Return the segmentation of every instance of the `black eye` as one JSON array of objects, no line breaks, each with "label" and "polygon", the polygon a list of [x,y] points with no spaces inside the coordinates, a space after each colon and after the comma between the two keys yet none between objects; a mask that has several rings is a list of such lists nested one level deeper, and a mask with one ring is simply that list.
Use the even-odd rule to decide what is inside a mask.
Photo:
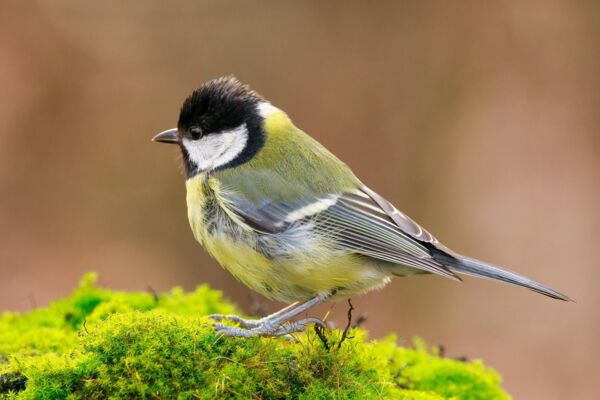
[{"label": "black eye", "polygon": [[193,140],[197,140],[201,138],[203,133],[202,128],[201,128],[198,126],[193,126],[189,128],[189,131]]}]

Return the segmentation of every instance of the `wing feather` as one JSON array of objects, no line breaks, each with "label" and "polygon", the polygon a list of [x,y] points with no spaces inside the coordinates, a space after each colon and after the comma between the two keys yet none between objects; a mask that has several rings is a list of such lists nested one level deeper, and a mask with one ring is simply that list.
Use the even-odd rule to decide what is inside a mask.
[{"label": "wing feather", "polygon": [[435,240],[429,233],[397,210],[388,202],[374,192],[366,188],[340,194],[325,194],[314,196],[300,196],[292,201],[252,201],[233,189],[220,193],[227,201],[227,206],[243,219],[249,228],[262,235],[273,235],[282,233],[301,224],[313,224],[315,229],[332,243],[337,248],[390,263],[406,266],[456,279],[460,279],[452,272],[433,258],[428,248],[422,243]]},{"label": "wing feather", "polygon": [[451,271],[433,258],[428,248],[418,240],[402,230],[386,211],[382,207],[363,191],[352,193],[346,193],[339,197],[336,203],[315,217],[317,221],[323,219],[323,224],[317,224],[317,228],[325,224],[325,232],[336,226],[341,228],[336,236],[337,242],[346,249],[380,260],[403,265],[438,274],[455,279],[460,279]]}]

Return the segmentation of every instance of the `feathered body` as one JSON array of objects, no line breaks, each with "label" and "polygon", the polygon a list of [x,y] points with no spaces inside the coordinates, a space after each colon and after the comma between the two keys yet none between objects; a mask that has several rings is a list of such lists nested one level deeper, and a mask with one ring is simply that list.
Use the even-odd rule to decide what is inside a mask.
[{"label": "feathered body", "polygon": [[[232,198],[249,197],[251,202],[260,203],[263,196],[275,193],[277,198],[269,200],[285,203],[296,203],[299,198],[314,199],[334,193],[352,192],[362,185],[342,162],[304,133],[296,128],[284,112],[275,109],[265,117],[263,127],[266,137],[264,147],[252,160],[232,170],[224,169],[197,175],[187,181],[188,218],[195,237],[218,262],[248,287],[269,298],[288,303],[312,298],[316,294],[336,287],[336,296],[346,296],[384,286],[392,273],[384,267],[386,263],[340,249],[336,246],[335,231],[328,237],[323,229],[316,228],[327,223],[320,219],[318,213],[302,223],[292,224],[281,233],[261,232],[238,216],[235,204],[230,203]],[[333,180],[321,172],[338,170],[337,179]],[[310,158],[299,163],[294,157]],[[297,170],[298,164],[310,167]]]},{"label": "feathered body", "polygon": [[[568,300],[566,296],[529,279],[486,263],[457,254],[439,243],[433,236],[386,200],[360,182],[348,167],[320,144],[296,127],[285,113],[233,78],[222,78],[204,84],[183,103],[177,128],[159,134],[155,140],[178,144],[182,151],[187,177],[187,201],[189,222],[195,237],[220,264],[247,286],[269,298],[288,303],[317,298],[322,293],[335,297],[345,297],[382,287],[393,277],[425,273],[434,273],[460,281],[457,272],[516,284],[557,299]],[[236,330],[235,335],[247,335]]]}]

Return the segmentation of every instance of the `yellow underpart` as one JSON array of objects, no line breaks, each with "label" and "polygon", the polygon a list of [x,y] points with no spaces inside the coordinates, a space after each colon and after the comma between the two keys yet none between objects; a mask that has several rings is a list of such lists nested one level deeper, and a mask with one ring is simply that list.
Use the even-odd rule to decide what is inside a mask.
[{"label": "yellow underpart", "polygon": [[366,291],[386,284],[387,275],[378,266],[355,254],[336,252],[320,242],[314,244],[309,251],[305,250],[289,256],[270,258],[256,251],[248,242],[235,239],[224,234],[217,235],[209,233],[204,224],[204,208],[207,203],[205,184],[210,190],[210,195],[215,197],[224,212],[252,238],[256,233],[242,222],[237,215],[230,210],[220,194],[219,182],[213,177],[205,178],[202,174],[187,180],[187,197],[189,222],[195,237],[215,260],[248,287],[270,298],[285,302],[290,302],[308,299],[318,293],[340,288],[339,295],[347,295]]}]

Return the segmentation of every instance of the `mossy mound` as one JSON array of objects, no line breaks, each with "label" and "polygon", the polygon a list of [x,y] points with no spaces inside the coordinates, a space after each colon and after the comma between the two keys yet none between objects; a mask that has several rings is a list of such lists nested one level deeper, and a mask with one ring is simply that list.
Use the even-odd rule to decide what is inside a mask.
[{"label": "mossy mound", "polygon": [[[465,399],[510,399],[500,388],[500,376],[477,360],[468,363],[441,357],[418,340],[411,349],[396,346],[394,336],[378,341],[368,341],[363,330],[354,328],[339,349],[332,345],[328,351],[313,331],[295,336],[296,340],[265,338],[242,339],[217,336],[205,315],[213,313],[235,313],[235,307],[205,285],[186,295],[179,288],[159,296],[146,293],[122,293],[94,287],[94,274],[88,274],[71,296],[25,314],[5,313],[0,318],[0,399],[114,399],[123,398],[194,399],[233,398],[250,399],[355,399],[388,398],[410,400]],[[333,344],[341,339],[340,331],[327,332],[329,342]]]}]

